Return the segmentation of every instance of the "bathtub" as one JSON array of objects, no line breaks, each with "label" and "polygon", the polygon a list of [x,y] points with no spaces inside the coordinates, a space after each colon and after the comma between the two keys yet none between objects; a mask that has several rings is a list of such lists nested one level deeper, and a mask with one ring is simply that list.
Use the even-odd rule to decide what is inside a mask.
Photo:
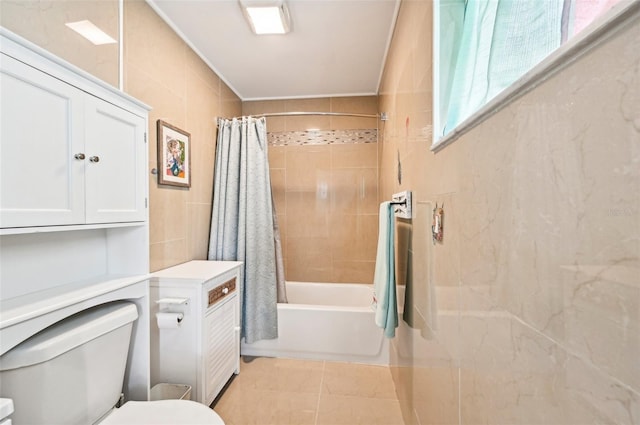
[{"label": "bathtub", "polygon": [[389,365],[389,340],[384,337],[382,329],[377,327],[374,322],[374,313],[370,306],[372,298],[372,285],[298,282],[286,282],[289,304],[278,304],[278,339],[263,340],[248,344],[241,342],[241,354],[248,356],[261,356],[353,362],[384,365]]}]

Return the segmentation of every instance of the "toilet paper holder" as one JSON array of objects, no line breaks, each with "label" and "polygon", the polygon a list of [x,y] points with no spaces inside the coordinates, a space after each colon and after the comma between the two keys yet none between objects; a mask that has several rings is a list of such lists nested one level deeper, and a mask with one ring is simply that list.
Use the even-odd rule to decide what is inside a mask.
[{"label": "toilet paper holder", "polygon": [[[167,320],[159,318],[162,316],[167,316],[171,315],[175,316],[175,324],[179,326],[184,319],[184,313],[177,311],[173,311],[172,306],[188,305],[189,301],[189,298],[167,297],[155,301],[160,307],[159,311],[156,315],[156,319],[158,322],[158,326],[161,327],[161,320]],[[173,321],[172,317],[170,321]],[[168,322],[164,322],[165,324]]]}]

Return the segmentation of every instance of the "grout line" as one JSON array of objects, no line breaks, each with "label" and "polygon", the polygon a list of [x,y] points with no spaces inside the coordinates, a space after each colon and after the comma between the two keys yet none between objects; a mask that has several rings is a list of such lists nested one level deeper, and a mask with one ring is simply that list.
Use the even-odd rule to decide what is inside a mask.
[{"label": "grout line", "polygon": [[324,378],[326,366],[326,361],[323,361],[322,374],[321,380],[320,383],[320,388],[318,394],[318,399],[316,408],[316,412],[314,420],[314,425],[317,425],[318,421],[319,412],[320,406],[320,402],[322,393]]},{"label": "grout line", "polygon": [[458,366],[458,386],[457,384],[458,390],[458,424],[462,424],[461,399],[461,393],[462,389],[461,380],[461,368],[462,367]]}]

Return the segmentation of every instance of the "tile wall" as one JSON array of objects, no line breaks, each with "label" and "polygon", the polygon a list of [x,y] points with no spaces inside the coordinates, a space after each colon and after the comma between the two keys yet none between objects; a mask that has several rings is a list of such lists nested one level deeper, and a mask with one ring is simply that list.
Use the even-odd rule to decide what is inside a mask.
[{"label": "tile wall", "polygon": [[207,254],[211,213],[216,136],[215,117],[241,115],[241,101],[143,0],[139,0],[125,0],[124,30],[125,91],[153,107],[149,117],[149,169],[157,168],[156,122],[159,118],[191,134],[191,162],[192,181],[190,189],[158,185],[156,176],[150,174],[150,267],[154,271],[195,259],[206,259]]},{"label": "tile wall", "polygon": [[[408,283],[407,321],[403,320],[393,343],[393,375],[406,424],[634,424],[640,422],[640,160],[640,19],[637,15],[610,38],[437,153],[431,152],[431,2],[403,0],[383,79],[379,111],[388,113],[390,120],[381,124],[379,146],[381,199],[400,189],[414,190],[415,219],[398,223],[399,281]],[[433,244],[429,232],[432,210],[436,203],[445,209],[444,242]],[[401,185],[397,179],[398,156],[404,172]]]},{"label": "tile wall", "polygon": [[[291,281],[372,283],[377,241],[378,188],[377,153],[377,138],[353,130],[376,129],[377,119],[371,118],[314,115],[308,116],[268,117],[270,175],[281,233],[286,279]],[[377,96],[328,98],[243,102],[243,115],[280,112],[348,112],[362,114],[377,114]],[[348,140],[339,140],[341,136],[348,135]],[[308,137],[318,133],[323,137]]]},{"label": "tile wall", "polygon": [[118,10],[118,0],[85,1],[81,0],[42,0],[36,1],[14,0],[1,0],[0,5],[0,25],[13,32],[114,86],[118,86],[118,43],[95,46],[78,34],[66,27],[64,23],[80,21],[88,19],[95,24],[115,40],[119,39]]}]

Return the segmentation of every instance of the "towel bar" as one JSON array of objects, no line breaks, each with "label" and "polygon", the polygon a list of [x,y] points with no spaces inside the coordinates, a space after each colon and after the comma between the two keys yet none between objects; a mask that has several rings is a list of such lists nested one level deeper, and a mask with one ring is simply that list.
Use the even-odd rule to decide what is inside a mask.
[{"label": "towel bar", "polygon": [[392,195],[392,199],[390,202],[391,205],[395,205],[394,210],[395,216],[400,218],[411,219],[412,217],[412,191],[404,191]]}]

